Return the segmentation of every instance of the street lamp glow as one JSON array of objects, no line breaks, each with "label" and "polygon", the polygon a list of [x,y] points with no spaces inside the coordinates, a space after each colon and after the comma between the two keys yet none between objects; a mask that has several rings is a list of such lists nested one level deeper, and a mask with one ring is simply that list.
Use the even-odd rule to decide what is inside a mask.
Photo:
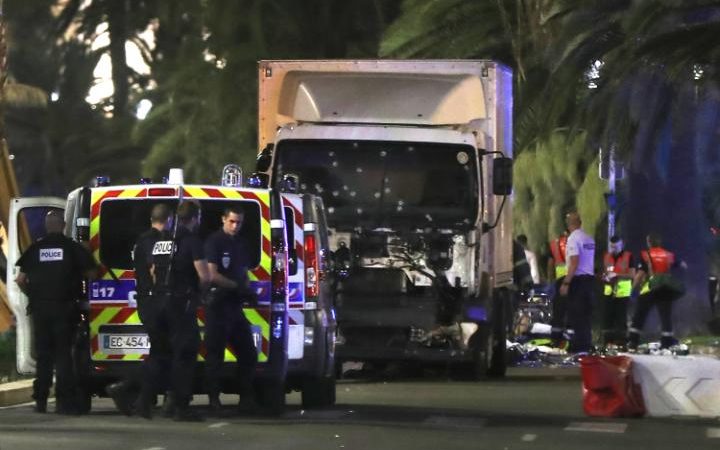
[{"label": "street lamp glow", "polygon": [[153,104],[150,100],[146,99],[142,99],[138,104],[136,110],[136,117],[140,120],[144,120],[152,108]]}]

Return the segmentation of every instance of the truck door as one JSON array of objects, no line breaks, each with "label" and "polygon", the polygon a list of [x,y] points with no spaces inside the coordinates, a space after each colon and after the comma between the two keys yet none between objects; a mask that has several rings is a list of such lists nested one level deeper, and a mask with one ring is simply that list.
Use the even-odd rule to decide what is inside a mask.
[{"label": "truck door", "polygon": [[26,311],[28,303],[28,299],[15,282],[18,272],[18,267],[14,265],[29,245],[45,235],[44,218],[48,211],[53,210],[64,211],[66,203],[64,199],[53,197],[32,197],[28,198],[16,198],[11,201],[9,213],[8,228],[7,282],[8,300],[15,316],[17,341],[16,348],[16,355],[17,371],[21,374],[33,374],[35,370],[35,358],[32,349],[32,323]]}]

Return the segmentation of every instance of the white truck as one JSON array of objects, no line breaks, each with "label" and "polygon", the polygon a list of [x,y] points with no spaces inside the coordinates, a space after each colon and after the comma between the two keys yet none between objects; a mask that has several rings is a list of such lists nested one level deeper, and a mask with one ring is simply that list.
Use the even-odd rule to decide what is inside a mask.
[{"label": "white truck", "polygon": [[400,361],[462,365],[475,377],[505,374],[506,312],[512,278],[511,208],[506,203],[512,191],[512,71],[494,61],[445,60],[260,61],[259,65],[259,152],[257,169],[272,187],[291,174],[298,178],[300,191],[321,196],[327,211],[336,289],[333,304],[337,314],[336,361],[362,361],[378,363]]}]

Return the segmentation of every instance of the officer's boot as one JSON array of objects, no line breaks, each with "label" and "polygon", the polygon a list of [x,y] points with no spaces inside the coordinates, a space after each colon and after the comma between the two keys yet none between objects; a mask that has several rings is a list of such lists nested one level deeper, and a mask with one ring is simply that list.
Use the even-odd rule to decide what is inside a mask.
[{"label": "officer's boot", "polygon": [[176,421],[187,422],[199,422],[205,420],[198,412],[194,410],[189,407],[189,398],[186,399],[176,396],[176,406],[174,415],[172,419]]},{"label": "officer's boot", "polygon": [[239,395],[240,397],[238,405],[238,414],[250,414],[258,412],[259,406],[255,399],[255,393],[251,379],[241,380],[239,391]]},{"label": "officer's boot", "polygon": [[48,393],[47,391],[43,392],[39,385],[38,381],[37,379],[33,381],[33,393],[31,397],[35,400],[35,404],[34,411],[38,413],[47,413],[47,401]]},{"label": "officer's boot", "polygon": [[640,339],[640,335],[638,332],[634,331],[629,331],[628,335],[627,344],[627,350],[632,353],[637,352],[638,347]]},{"label": "officer's boot", "polygon": [[34,394],[33,397],[35,399],[35,403],[34,410],[37,413],[46,413],[47,411],[47,398],[45,397],[36,397]]},{"label": "officer's boot", "polygon": [[174,416],[176,407],[175,395],[172,391],[168,391],[165,395],[163,405],[163,413],[164,417],[168,418],[172,418]]},{"label": "officer's boot", "polygon": [[151,420],[153,417],[153,410],[154,404],[156,400],[156,396],[154,392],[149,392],[145,389],[143,389],[138,397],[135,407],[136,413],[140,416],[146,419]]},{"label": "officer's boot", "polygon": [[558,327],[552,327],[551,332],[551,338],[552,344],[551,344],[553,348],[563,348],[564,338],[563,333],[563,329]]},{"label": "officer's boot", "polygon": [[134,413],[134,396],[131,390],[130,382],[125,381],[121,381],[108,385],[106,388],[106,392],[112,399],[117,409],[127,416],[132,416]]},{"label": "officer's boot", "polygon": [[661,345],[661,349],[668,349],[677,343],[676,342],[676,341],[672,334],[669,334],[665,332],[663,332],[661,336],[660,345]]},{"label": "officer's boot", "polygon": [[213,392],[208,394],[209,407],[211,415],[219,415],[222,409],[222,405],[218,393]]}]

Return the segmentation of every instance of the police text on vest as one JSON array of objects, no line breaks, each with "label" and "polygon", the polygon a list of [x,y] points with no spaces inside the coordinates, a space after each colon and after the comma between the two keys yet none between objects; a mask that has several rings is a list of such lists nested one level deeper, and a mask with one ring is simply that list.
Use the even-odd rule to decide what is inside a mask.
[{"label": "police text on vest", "polygon": [[63,248],[49,248],[47,249],[39,249],[39,262],[62,261],[63,259]]},{"label": "police text on vest", "polygon": [[157,241],[154,245],[152,252],[152,255],[170,255],[173,245],[173,241]]}]

